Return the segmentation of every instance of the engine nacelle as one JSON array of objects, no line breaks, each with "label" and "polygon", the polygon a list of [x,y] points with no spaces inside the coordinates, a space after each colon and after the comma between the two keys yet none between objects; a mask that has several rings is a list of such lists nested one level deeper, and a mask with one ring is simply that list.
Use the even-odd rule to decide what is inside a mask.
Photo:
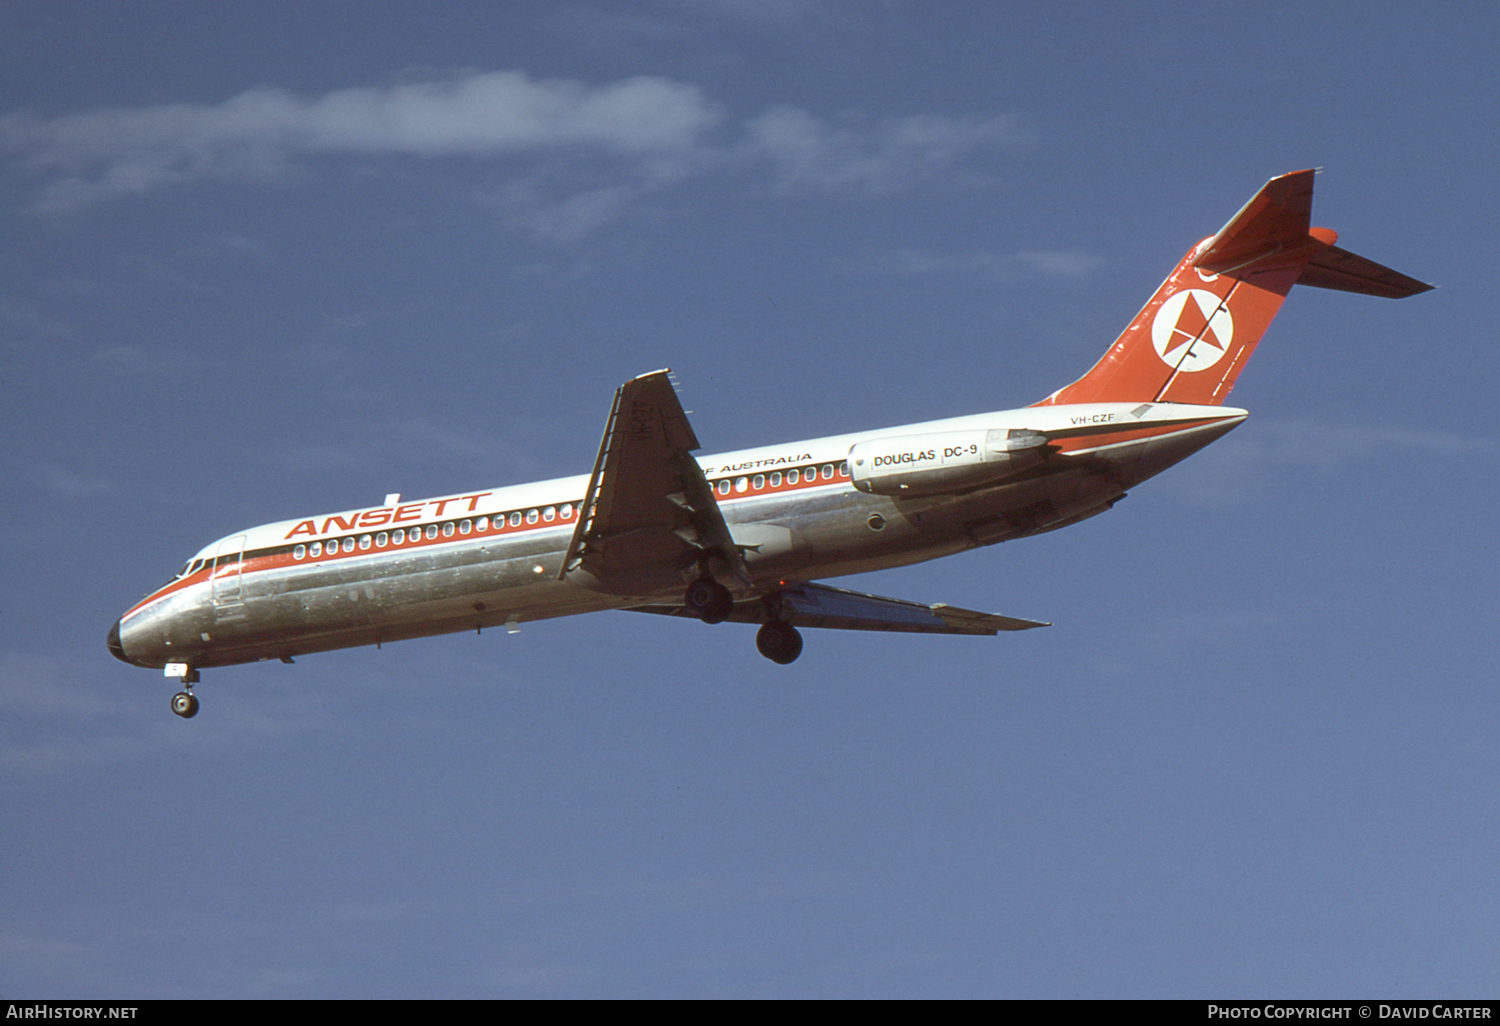
[{"label": "engine nacelle", "polygon": [[1048,451],[1044,434],[1026,429],[983,429],[871,439],[850,447],[848,460],[853,486],[872,495],[915,496],[965,491],[993,483],[1028,469],[1043,461]]}]

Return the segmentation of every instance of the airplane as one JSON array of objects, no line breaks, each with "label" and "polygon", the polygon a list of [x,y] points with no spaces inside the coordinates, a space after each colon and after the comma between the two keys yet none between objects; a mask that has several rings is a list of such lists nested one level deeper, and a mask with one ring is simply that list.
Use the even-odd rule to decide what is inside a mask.
[{"label": "airplane", "polygon": [[392,493],[377,505],[246,528],[212,542],[191,557],[171,580],[129,608],[108,631],[107,647],[119,659],[181,681],[170,709],[188,719],[200,708],[192,687],[207,668],[448,633],[610,609],[759,625],[756,648],[774,663],[790,664],[803,650],[799,627],[983,635],[1048,626],[1044,622],[865,594],[817,582],[821,579],[896,567],[1065,527],[1107,511],[1132,488],[1226,434],[1249,415],[1222,403],[1294,283],[1399,299],[1432,287],[1338,247],[1335,231],[1310,226],[1314,169],[1274,177],[1215,234],[1194,245],[1097,363],[1083,376],[1031,406],[704,456],[666,370],[640,375],[617,389],[590,474],[413,500]]}]

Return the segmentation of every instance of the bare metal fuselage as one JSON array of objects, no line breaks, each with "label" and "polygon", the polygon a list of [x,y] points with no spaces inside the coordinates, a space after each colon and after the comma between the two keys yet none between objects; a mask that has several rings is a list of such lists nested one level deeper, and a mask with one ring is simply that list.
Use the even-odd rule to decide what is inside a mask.
[{"label": "bare metal fuselage", "polygon": [[[588,479],[582,476],[268,525],[231,535],[204,548],[178,577],[124,613],[110,633],[110,650],[136,666],[212,667],[617,608],[654,607],[676,602],[696,567],[668,567],[654,586],[632,595],[591,588],[587,575],[561,575]],[[732,587],[739,605],[772,595],[789,584],[910,564],[1071,524],[1109,508],[1127,489],[1186,457],[1240,423],[1245,411],[1221,407],[1114,403],[1029,408],[750,450],[698,459],[750,577]],[[1050,442],[1044,455],[991,483],[938,494],[872,494],[854,486],[850,454],[878,450],[881,440],[933,439],[940,443],[993,432],[1034,432]]]}]

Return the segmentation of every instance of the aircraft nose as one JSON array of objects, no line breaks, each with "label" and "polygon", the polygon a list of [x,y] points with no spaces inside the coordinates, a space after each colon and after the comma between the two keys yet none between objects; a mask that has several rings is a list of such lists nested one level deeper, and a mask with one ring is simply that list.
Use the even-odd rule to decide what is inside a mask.
[{"label": "aircraft nose", "polygon": [[120,621],[117,619],[109,631],[107,637],[107,645],[111,654],[122,661],[129,662],[122,645],[120,631]]}]

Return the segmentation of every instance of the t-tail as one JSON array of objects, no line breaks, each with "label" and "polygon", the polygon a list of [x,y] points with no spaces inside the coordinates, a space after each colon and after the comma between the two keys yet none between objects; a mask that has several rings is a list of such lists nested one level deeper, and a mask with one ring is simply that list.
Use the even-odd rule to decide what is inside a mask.
[{"label": "t-tail", "polygon": [[1101,359],[1086,375],[1035,405],[1141,401],[1221,405],[1294,283],[1400,299],[1433,287],[1335,246],[1336,233],[1330,229],[1309,227],[1314,170],[1302,170],[1271,179],[1218,233],[1192,248]]}]

